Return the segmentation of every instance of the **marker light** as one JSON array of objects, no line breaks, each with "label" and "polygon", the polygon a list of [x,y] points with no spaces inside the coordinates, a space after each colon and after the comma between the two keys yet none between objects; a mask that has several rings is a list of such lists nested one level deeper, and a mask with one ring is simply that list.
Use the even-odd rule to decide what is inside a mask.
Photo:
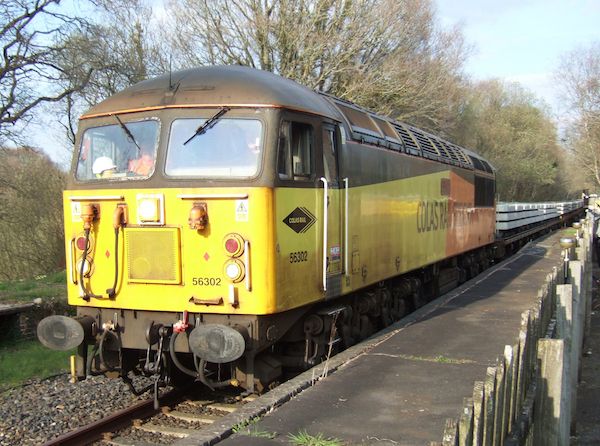
[{"label": "marker light", "polygon": [[226,235],[224,239],[224,247],[227,254],[232,257],[239,257],[243,253],[244,249],[244,240],[239,234],[233,233],[229,233],[231,234]]},{"label": "marker light", "polygon": [[76,245],[79,250],[83,251],[86,247],[86,238],[83,236],[79,236],[76,240]]},{"label": "marker light", "polygon": [[225,265],[224,270],[225,274],[228,278],[230,280],[235,283],[240,282],[244,277],[245,272],[245,268],[242,262],[236,259],[233,259],[228,261]]},{"label": "marker light", "polygon": [[92,266],[91,263],[89,256],[87,259],[80,258],[77,263],[76,266],[78,275],[81,270],[82,265],[82,261],[84,263],[83,268],[83,273],[84,277],[90,277],[91,273]]}]

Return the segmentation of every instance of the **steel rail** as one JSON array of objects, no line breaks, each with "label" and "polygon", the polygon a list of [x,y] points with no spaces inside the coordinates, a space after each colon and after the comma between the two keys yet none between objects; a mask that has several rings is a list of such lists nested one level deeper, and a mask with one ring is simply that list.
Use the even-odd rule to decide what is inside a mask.
[{"label": "steel rail", "polygon": [[[104,433],[117,431],[131,425],[133,420],[146,418],[159,413],[161,409],[154,409],[154,399],[149,399],[135,404],[129,407],[113,413],[101,419],[55,438],[44,443],[43,446],[82,446],[90,444],[101,439]],[[182,398],[184,394],[183,390],[176,389],[167,393],[160,398],[162,405],[171,404]]]}]

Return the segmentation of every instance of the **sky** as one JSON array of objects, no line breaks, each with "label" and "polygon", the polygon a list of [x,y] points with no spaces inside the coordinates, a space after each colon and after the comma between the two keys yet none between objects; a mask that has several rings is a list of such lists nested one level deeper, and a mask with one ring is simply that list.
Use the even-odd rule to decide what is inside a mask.
[{"label": "sky", "polygon": [[465,71],[473,80],[496,78],[511,82],[518,82],[548,104],[558,119],[563,111],[555,74],[564,54],[577,48],[589,46],[592,41],[600,41],[600,0],[433,0],[440,22],[446,27],[460,25],[468,45],[473,46],[473,52],[466,64]]}]

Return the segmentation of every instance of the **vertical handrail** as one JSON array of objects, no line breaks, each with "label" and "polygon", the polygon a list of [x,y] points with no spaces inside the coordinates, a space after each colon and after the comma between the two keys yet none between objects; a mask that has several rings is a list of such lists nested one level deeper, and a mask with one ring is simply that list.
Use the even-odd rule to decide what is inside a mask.
[{"label": "vertical handrail", "polygon": [[323,209],[323,268],[323,291],[327,290],[326,282],[327,266],[327,249],[328,215],[328,182],[326,178],[322,177],[321,176],[320,180],[323,184],[324,188]]},{"label": "vertical handrail", "polygon": [[346,276],[349,276],[349,268],[348,245],[348,241],[349,209],[348,211],[349,203],[349,180],[347,177],[343,179],[345,192],[344,220],[344,271]]},{"label": "vertical handrail", "polygon": [[75,238],[72,238],[70,242],[70,275],[71,281],[73,284],[77,284],[78,282],[75,271],[76,266],[75,251]]},{"label": "vertical handrail", "polygon": [[250,242],[247,240],[244,241],[244,246],[246,270],[246,277],[245,284],[247,291],[251,291],[251,275],[250,254]]}]

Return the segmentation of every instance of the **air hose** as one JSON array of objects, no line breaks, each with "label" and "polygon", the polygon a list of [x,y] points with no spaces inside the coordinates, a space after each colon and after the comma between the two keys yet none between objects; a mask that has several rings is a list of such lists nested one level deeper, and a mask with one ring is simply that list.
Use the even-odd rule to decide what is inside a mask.
[{"label": "air hose", "polygon": [[85,244],[82,257],[80,271],[80,281],[79,281],[81,293],[84,300],[88,301],[92,298],[101,298],[104,296],[95,294],[90,290],[89,294],[86,290],[83,283],[84,281],[84,275],[85,263],[87,259],[89,240],[90,231],[89,227],[84,229],[85,237]]},{"label": "air hose", "polygon": [[116,293],[116,289],[118,282],[118,278],[119,264],[118,259],[119,259],[118,255],[119,237],[119,226],[114,229],[115,233],[115,247],[114,251],[115,263],[115,271],[114,282],[112,287],[106,290],[109,298],[113,298]]},{"label": "air hose", "polygon": [[177,358],[175,350],[175,342],[179,332],[173,332],[170,341],[169,349],[171,358],[174,364],[183,372],[188,375],[199,379],[201,382],[212,390],[224,387],[230,386],[233,380],[229,379],[222,381],[211,381],[206,377],[204,369],[207,363],[207,361],[201,358],[197,361],[198,356],[194,355],[194,360],[197,370],[198,371],[193,371],[182,364]]},{"label": "air hose", "polygon": [[177,357],[175,350],[175,342],[177,337],[179,333],[174,331],[170,339],[169,350],[171,358],[173,362],[177,367],[180,370],[186,374],[193,377],[197,377],[198,375],[197,371],[192,370],[188,368],[181,363]]}]

